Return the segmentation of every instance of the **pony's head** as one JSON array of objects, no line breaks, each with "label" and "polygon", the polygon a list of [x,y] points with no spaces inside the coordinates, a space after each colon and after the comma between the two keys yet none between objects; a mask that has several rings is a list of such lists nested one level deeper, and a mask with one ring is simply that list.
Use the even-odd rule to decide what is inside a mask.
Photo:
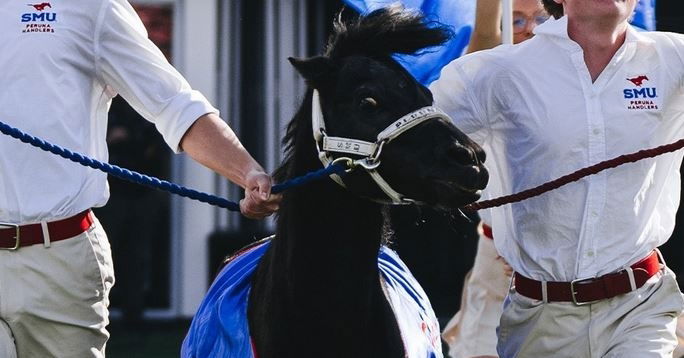
[{"label": "pony's head", "polygon": [[488,179],[488,174],[483,165],[485,155],[482,149],[454,126],[449,118],[431,105],[433,100],[430,91],[420,84],[392,58],[393,54],[411,54],[427,47],[442,44],[451,34],[442,25],[426,23],[420,14],[394,7],[380,10],[346,23],[338,19],[324,55],[306,59],[289,59],[312,89],[298,114],[290,125],[285,140],[289,148],[287,163],[304,148],[310,158],[319,153],[325,164],[340,158],[346,162],[355,161],[357,167],[341,180],[343,185],[356,194],[376,201],[402,203],[416,202],[439,207],[454,208],[477,200]]}]

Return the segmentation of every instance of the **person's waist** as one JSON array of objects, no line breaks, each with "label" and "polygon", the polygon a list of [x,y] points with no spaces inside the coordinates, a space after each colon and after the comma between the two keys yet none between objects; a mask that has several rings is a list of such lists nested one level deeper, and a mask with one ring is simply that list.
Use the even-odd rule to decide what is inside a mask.
[{"label": "person's waist", "polygon": [[0,222],[15,224],[20,226],[24,226],[34,224],[39,224],[42,222],[53,222],[62,220],[82,213],[92,208],[100,207],[103,205],[87,205],[93,202],[92,200],[80,200],[67,208],[60,208],[55,205],[47,206],[32,206],[28,208],[16,208],[12,207],[8,208],[0,207]]},{"label": "person's waist", "polygon": [[64,185],[59,193],[53,192],[46,193],[46,191],[59,190],[55,179],[48,183],[42,182],[26,182],[28,187],[34,186],[43,189],[37,191],[24,188],[7,189],[12,193],[9,197],[0,197],[0,222],[22,225],[44,222],[58,221],[75,215],[91,208],[102,207],[110,198],[106,173],[90,169],[94,172],[93,177],[85,178],[84,180],[78,179],[78,188],[70,182]]},{"label": "person's waist", "polygon": [[546,302],[573,302],[577,304],[584,304],[598,301],[633,291],[643,286],[648,280],[659,272],[665,264],[659,251],[655,249],[642,259],[631,265],[622,268],[610,273],[587,278],[581,278],[570,281],[551,281],[531,279],[517,272],[514,274],[513,283],[516,292],[524,296]]},{"label": "person's waist", "polygon": [[67,239],[77,236],[86,231],[91,227],[95,220],[90,208],[80,213],[63,219],[22,225],[13,223],[0,222],[0,250],[17,250],[22,247],[39,244],[50,245],[50,243]]},{"label": "person's waist", "polygon": [[478,233],[486,238],[492,240],[493,238],[492,227],[483,221],[481,221],[479,226],[478,227]]}]

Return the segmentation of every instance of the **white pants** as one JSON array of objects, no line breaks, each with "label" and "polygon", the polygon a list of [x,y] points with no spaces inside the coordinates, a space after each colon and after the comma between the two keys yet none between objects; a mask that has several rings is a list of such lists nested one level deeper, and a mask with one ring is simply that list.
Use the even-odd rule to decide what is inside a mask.
[{"label": "white pants", "polygon": [[662,271],[653,277],[642,287],[632,292],[584,306],[577,306],[572,303],[547,303],[522,296],[512,289],[506,298],[498,332],[498,351],[501,358],[519,357],[524,358],[550,357],[559,358],[628,358],[671,357],[677,343],[675,332],[677,318],[684,308],[684,301],[673,272],[664,266]]},{"label": "white pants", "polygon": [[677,324],[676,333],[678,341],[678,344],[674,352],[673,357],[677,358],[684,357],[684,314],[679,317]]},{"label": "white pants", "polygon": [[449,356],[453,358],[466,358],[478,356],[496,356],[496,330],[502,310],[502,304],[510,285],[510,278],[504,274],[504,260],[499,259],[493,241],[481,234],[479,240],[477,252],[473,267],[466,277],[462,293],[460,309],[456,314],[447,324],[442,335],[443,339],[449,346]]},{"label": "white pants", "polygon": [[111,251],[107,238],[99,222],[95,220],[93,226],[87,231],[73,238],[50,243],[50,248],[40,244],[20,248],[16,251],[0,251],[0,357],[39,358],[55,357],[59,358],[104,357],[105,346],[109,335],[105,328],[108,323],[108,295],[114,281]]}]

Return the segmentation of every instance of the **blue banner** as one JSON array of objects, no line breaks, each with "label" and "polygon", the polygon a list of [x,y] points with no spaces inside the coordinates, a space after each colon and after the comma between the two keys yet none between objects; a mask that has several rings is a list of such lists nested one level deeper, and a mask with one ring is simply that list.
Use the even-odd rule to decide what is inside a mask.
[{"label": "blue banner", "polygon": [[475,18],[475,12],[476,0],[364,0],[343,0],[346,5],[363,14],[398,3],[403,4],[405,8],[418,10],[425,14],[428,21],[436,21],[451,27],[454,34],[453,38],[444,45],[425,49],[416,55],[399,55],[395,57],[418,81],[426,86],[438,78],[441,68],[462,54],[467,46],[471,35]]},{"label": "blue banner", "polygon": [[631,22],[631,24],[644,30],[652,31],[656,30],[656,22],[655,18],[656,6],[656,0],[639,0],[635,9],[635,12]]}]

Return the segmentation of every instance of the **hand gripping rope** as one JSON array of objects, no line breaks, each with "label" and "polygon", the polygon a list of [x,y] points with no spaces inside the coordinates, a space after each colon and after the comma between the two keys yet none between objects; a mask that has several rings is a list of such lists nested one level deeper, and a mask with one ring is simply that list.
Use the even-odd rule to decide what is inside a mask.
[{"label": "hand gripping rope", "polygon": [[[203,202],[233,211],[239,211],[239,204],[216,196],[180,186],[176,184],[93,159],[60,147],[33,136],[27,134],[0,121],[0,132],[44,150],[89,167],[97,169],[119,178],[150,187],[167,191],[185,197]],[[466,206],[462,209],[472,211],[500,206],[534,197],[582,178],[626,163],[630,163],[668,153],[684,148],[684,138],[673,143],[616,157],[579,170],[533,188],[510,195],[474,203]],[[344,165],[335,163],[324,168],[273,186],[272,193],[279,193],[292,187],[303,185],[311,181],[327,177],[333,174],[342,175],[349,169]]]}]

